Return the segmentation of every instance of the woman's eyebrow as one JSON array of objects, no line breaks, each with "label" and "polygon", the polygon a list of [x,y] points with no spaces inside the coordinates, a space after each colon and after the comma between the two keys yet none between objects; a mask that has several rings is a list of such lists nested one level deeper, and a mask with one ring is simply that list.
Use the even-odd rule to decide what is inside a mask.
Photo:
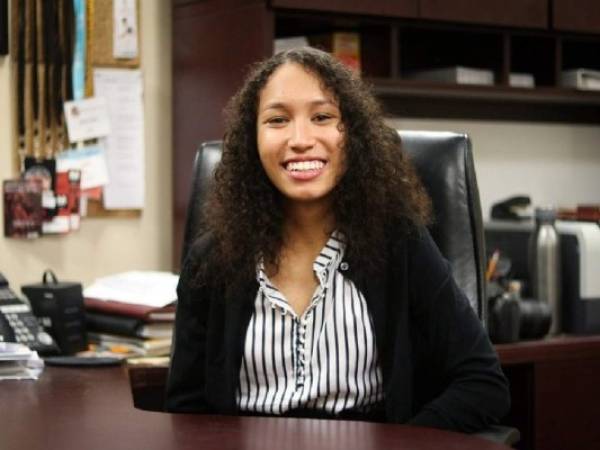
[{"label": "woman's eyebrow", "polygon": [[[266,104],[261,110],[264,111],[271,109],[288,109],[288,104],[284,102],[275,101]],[[331,100],[327,99],[316,99],[309,102],[310,106],[316,106],[331,105],[337,107],[337,104]]]}]

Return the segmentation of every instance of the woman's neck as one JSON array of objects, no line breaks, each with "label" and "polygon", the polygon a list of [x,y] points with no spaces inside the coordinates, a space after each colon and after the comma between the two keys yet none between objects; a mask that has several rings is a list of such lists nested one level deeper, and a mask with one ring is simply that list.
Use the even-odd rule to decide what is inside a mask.
[{"label": "woman's neck", "polygon": [[335,221],[333,212],[329,205],[304,203],[306,204],[296,204],[287,207],[285,212],[286,216],[284,224],[284,248],[289,251],[296,251],[300,249],[311,249],[318,254],[325,244],[334,228]]}]

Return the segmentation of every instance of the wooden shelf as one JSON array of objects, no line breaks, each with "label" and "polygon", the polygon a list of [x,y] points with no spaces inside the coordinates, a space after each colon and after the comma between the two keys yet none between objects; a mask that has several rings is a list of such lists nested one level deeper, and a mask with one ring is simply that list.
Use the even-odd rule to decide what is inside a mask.
[{"label": "wooden shelf", "polygon": [[522,88],[503,86],[488,86],[430,83],[410,80],[377,78],[368,78],[364,81],[372,84],[375,94],[382,97],[399,96],[403,97],[466,98],[482,100],[499,100],[520,103],[564,104],[585,105],[600,105],[600,91],[585,91],[567,88],[551,87]]},{"label": "wooden shelf", "polygon": [[387,114],[408,117],[472,118],[498,120],[520,120],[583,123],[600,123],[600,92],[587,91],[558,87],[519,88],[504,86],[482,86],[434,83],[411,80],[379,78],[366,78],[367,82],[372,85],[373,91],[382,103]]}]

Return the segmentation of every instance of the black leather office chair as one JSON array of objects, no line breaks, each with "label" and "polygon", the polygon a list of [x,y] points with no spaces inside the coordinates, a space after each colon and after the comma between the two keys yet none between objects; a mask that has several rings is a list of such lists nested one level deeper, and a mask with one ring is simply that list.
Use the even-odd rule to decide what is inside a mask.
[{"label": "black leather office chair", "polygon": [[[404,150],[407,152],[432,199],[434,210],[434,222],[430,229],[433,238],[443,254],[450,262],[457,284],[462,288],[474,309],[485,324],[486,318],[485,284],[484,275],[485,253],[481,211],[472,155],[470,141],[467,135],[445,132],[399,131]],[[212,179],[212,174],[221,157],[221,141],[211,141],[202,144],[197,152],[193,170],[192,185],[185,228],[182,256],[184,259],[190,245],[199,232],[200,222],[200,211]]]},{"label": "black leather office chair", "polygon": [[[407,152],[432,200],[435,220],[429,230],[441,252],[450,263],[457,283],[462,289],[485,326],[487,315],[484,274],[485,270],[485,252],[481,210],[470,141],[467,135],[447,132],[399,131],[403,148]],[[186,255],[191,244],[200,231],[200,213],[212,180],[212,174],[221,157],[221,141],[211,141],[202,144],[197,152],[194,164],[191,190],[185,227],[182,258]],[[517,429],[497,426],[477,434],[493,441],[513,445],[521,438]]]}]

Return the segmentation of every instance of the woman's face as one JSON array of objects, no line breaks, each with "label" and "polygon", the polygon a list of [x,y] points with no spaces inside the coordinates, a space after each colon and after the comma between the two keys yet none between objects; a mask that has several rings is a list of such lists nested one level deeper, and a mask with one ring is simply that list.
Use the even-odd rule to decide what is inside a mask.
[{"label": "woman's face", "polygon": [[260,94],[257,121],[257,142],[260,160],[265,171],[270,180],[290,203],[329,202],[330,194],[345,171],[345,161],[343,147],[343,135],[340,110],[332,95],[321,88],[319,79],[300,65],[293,63],[286,63],[278,68],[272,75]]}]

